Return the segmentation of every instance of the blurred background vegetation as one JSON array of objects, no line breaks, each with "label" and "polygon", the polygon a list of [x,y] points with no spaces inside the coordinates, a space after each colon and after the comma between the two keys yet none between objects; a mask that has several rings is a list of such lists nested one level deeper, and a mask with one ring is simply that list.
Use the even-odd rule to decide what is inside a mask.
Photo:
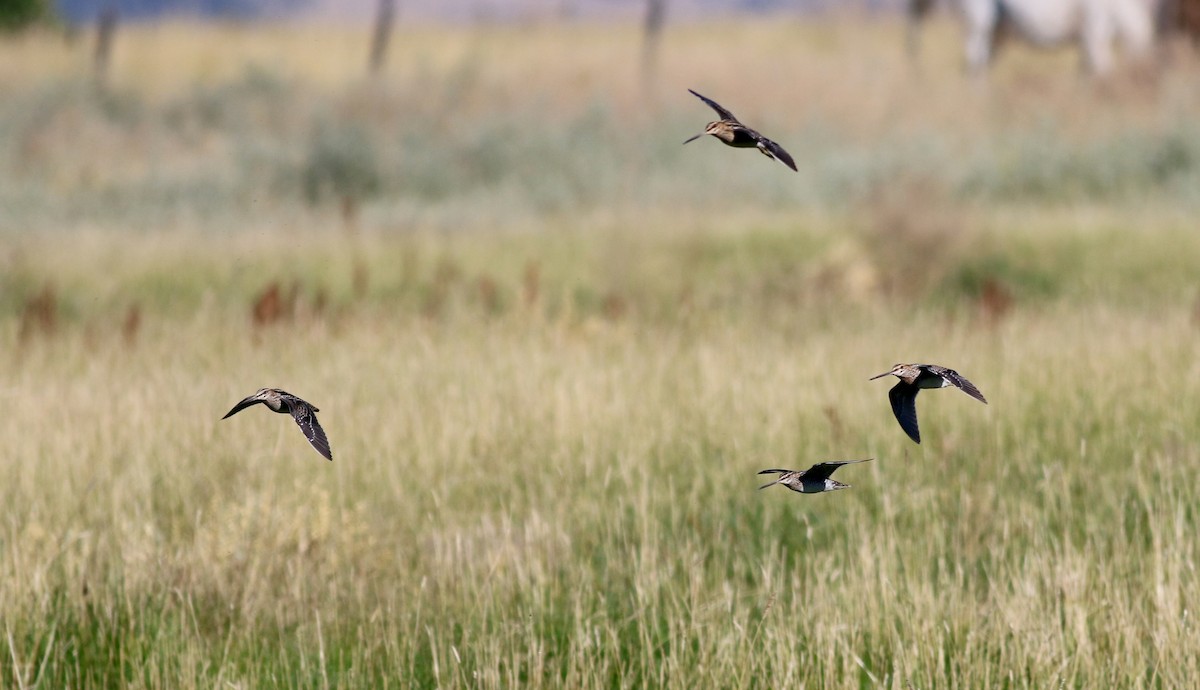
[{"label": "blurred background vegetation", "polygon": [[[102,77],[92,73],[96,44],[92,34],[61,40],[57,28],[37,29],[8,41],[0,78],[8,96],[0,105],[0,206],[10,246],[84,232],[232,237],[286,224],[296,234],[397,240],[539,226],[556,235],[588,227],[632,235],[706,244],[713,228],[761,229],[768,234],[799,238],[805,270],[779,261],[775,284],[846,276],[844,263],[854,256],[857,289],[910,297],[979,295],[985,286],[1033,299],[1098,290],[1137,294],[1169,283],[1144,276],[1189,267],[1162,243],[1142,243],[1146,223],[1180,233],[1200,201],[1200,142],[1192,51],[1169,45],[1161,70],[1131,69],[1104,80],[1081,79],[1073,50],[1045,53],[1015,46],[1003,55],[986,86],[961,75],[957,26],[946,17],[931,24],[925,53],[907,58],[894,15],[829,14],[780,15],[728,23],[683,22],[665,34],[656,72],[645,74],[637,25],[615,29],[590,21],[439,25],[402,23],[382,74],[368,75],[364,29],[315,24],[267,25],[128,24],[119,30]],[[710,112],[685,92],[688,86],[711,94],[796,152],[801,173],[792,176],[706,141],[684,148],[678,142],[707,122]],[[1078,225],[1088,212],[1116,244],[1140,243],[1107,281],[1084,280],[1084,266],[1104,261],[1112,244],[1081,242],[1060,225]],[[10,253],[6,307],[11,318],[42,285],[19,277],[44,271],[41,252]],[[372,298],[428,287],[376,270],[365,296]],[[282,279],[317,280],[349,290],[349,281],[296,270]],[[234,300],[213,275],[196,275],[195,283]],[[60,299],[74,302],[70,275],[58,280]],[[513,268],[503,289],[518,290],[520,268]],[[607,287],[565,286],[571,293],[603,292]],[[733,256],[713,250],[710,264]]]},{"label": "blurred background vegetation", "polygon": [[[0,459],[0,687],[256,687],[1192,687],[1200,675],[1195,533],[1200,267],[1200,59],[1187,40],[1163,40],[1154,59],[1101,78],[1081,76],[1077,52],[1008,45],[983,81],[963,74],[961,27],[944,11],[927,24],[919,55],[907,54],[900,3],[824,4],[666,3],[651,33],[652,3],[398,3],[382,60],[370,58],[376,3],[194,3],[192,16],[145,16],[150,3],[2,4],[21,28],[0,37],[0,381],[6,451]],[[921,396],[923,446],[912,445],[895,424],[878,373],[902,359],[955,366],[990,398],[987,408],[950,391]],[[317,404],[337,461],[320,461],[285,417],[248,413],[218,421],[232,403],[262,386],[280,386]],[[793,153],[800,172],[707,139],[682,147],[713,115],[687,88],[712,96]],[[756,491],[758,469],[872,455],[832,497]],[[199,19],[209,7],[232,7],[221,22]]]}]

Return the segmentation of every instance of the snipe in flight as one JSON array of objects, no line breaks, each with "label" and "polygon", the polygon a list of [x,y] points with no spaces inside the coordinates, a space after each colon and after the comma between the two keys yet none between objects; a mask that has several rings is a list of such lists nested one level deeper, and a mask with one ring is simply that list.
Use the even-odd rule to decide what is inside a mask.
[{"label": "snipe in flight", "polygon": [[331,449],[326,435],[314,414],[320,410],[303,399],[279,389],[269,388],[262,388],[254,394],[243,399],[221,419],[225,419],[254,404],[263,404],[276,413],[290,414],[301,429],[312,446],[325,458],[332,461]]},{"label": "snipe in flight", "polygon": [[744,125],[730,112],[714,101],[690,89],[690,92],[711,107],[721,119],[709,123],[703,132],[688,139],[682,143],[687,144],[707,134],[717,138],[727,145],[736,148],[756,148],[769,158],[778,160],[794,171],[798,171],[793,159],[781,146],[752,129]]},{"label": "snipe in flight", "polygon": [[804,493],[817,493],[849,488],[850,485],[839,482],[831,478],[832,473],[843,465],[860,463],[872,460],[870,458],[861,460],[820,462],[805,470],[765,469],[757,474],[781,474],[779,478],[769,483],[759,487],[759,491],[779,483],[793,491]]},{"label": "snipe in flight", "polygon": [[871,381],[889,375],[894,375],[901,380],[888,392],[894,414],[901,427],[913,441],[920,444],[920,436],[915,405],[916,396],[921,389],[956,387],[986,405],[986,399],[973,384],[954,370],[936,365],[924,364],[897,364],[889,371],[870,378]]}]

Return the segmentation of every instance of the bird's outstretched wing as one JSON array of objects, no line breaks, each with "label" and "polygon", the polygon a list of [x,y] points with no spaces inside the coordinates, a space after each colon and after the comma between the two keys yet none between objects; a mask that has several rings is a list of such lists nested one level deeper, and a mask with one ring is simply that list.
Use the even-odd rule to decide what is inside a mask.
[{"label": "bird's outstretched wing", "polygon": [[729,111],[714,101],[688,88],[688,91],[700,99],[714,110],[721,119],[728,120],[739,124],[739,120]]},{"label": "bird's outstretched wing", "polygon": [[915,401],[919,388],[915,385],[900,381],[889,392],[889,397],[894,414],[901,427],[913,441],[919,444],[920,440]]},{"label": "bird's outstretched wing", "polygon": [[805,479],[818,480],[823,480],[828,479],[839,467],[849,464],[855,464],[871,460],[871,458],[866,459],[845,461],[830,461],[815,464],[804,473]]},{"label": "bird's outstretched wing", "polygon": [[955,370],[935,365],[929,365],[930,370],[972,397],[987,405],[987,401],[977,387]]},{"label": "bird's outstretched wing", "polygon": [[291,409],[292,416],[312,446],[325,458],[332,461],[331,449],[327,438],[315,415],[316,409],[306,404],[292,404]]},{"label": "bird's outstretched wing", "polygon": [[798,172],[796,165],[790,154],[775,142],[755,132],[753,132],[759,150],[769,157],[777,159],[791,169]]}]

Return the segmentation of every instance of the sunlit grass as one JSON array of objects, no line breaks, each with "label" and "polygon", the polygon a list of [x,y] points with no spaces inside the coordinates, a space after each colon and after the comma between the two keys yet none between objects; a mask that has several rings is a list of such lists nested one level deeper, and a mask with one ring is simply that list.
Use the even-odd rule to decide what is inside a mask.
[{"label": "sunlit grass", "polygon": [[[637,76],[636,30],[620,26],[402,27],[384,80],[367,83],[361,31],[296,27],[140,27],[121,33],[106,94],[85,83],[87,48],[41,35],[0,45],[0,367],[0,438],[0,687],[889,687],[1192,687],[1200,676],[1196,563],[1197,282],[1197,160],[1191,75],[1168,71],[1157,86],[1079,84],[1065,55],[1042,73],[1028,52],[1007,56],[986,96],[959,76],[949,26],[935,26],[920,73],[901,61],[897,25],[778,21],[673,27],[664,38],[659,83],[648,99]],[[887,381],[866,381],[898,361],[929,361],[958,368],[989,397],[987,407],[953,390],[921,394],[922,446],[909,442],[890,413]],[[678,146],[711,115],[683,90],[690,86],[717,97],[799,154],[801,174],[712,142]],[[317,404],[336,462],[321,460],[289,419],[257,408],[221,421],[231,404],[262,386],[280,386]],[[756,490],[759,468],[868,457],[838,474],[853,489],[819,497]],[[295,311],[256,327],[250,306],[273,283],[298,295]]]},{"label": "sunlit grass", "polygon": [[[647,270],[679,259],[675,245],[627,239],[630,280],[611,286],[635,306],[619,314],[553,295],[585,288],[604,240],[580,237],[566,243],[580,276],[574,289],[543,276],[537,302],[525,303],[513,268],[535,254],[538,237],[478,237],[416,252],[414,281],[432,290],[436,263],[458,266],[441,311],[428,315],[419,299],[361,303],[346,295],[340,311],[257,331],[233,297],[204,299],[176,315],[156,311],[132,345],[112,325],[93,321],[18,344],[9,329],[4,504],[8,507],[0,595],[23,679],[41,674],[52,684],[209,685],[217,679],[250,685],[357,684],[598,686],[624,681],[660,685],[1014,685],[1173,685],[1195,676],[1191,614],[1197,593],[1189,538],[1197,496],[1187,473],[1199,460],[1189,435],[1200,390],[1188,304],[1145,293],[1159,308],[1108,307],[1090,292],[1024,302],[994,327],[975,315],[970,301],[911,312],[905,300],[856,302],[838,290],[794,302],[794,287],[757,288],[756,306],[735,297],[753,278],[720,261],[698,282],[687,310],[647,314],[650,297],[678,300],[682,287]],[[926,444],[909,443],[890,416],[884,383],[866,377],[907,358],[955,365],[982,387],[990,406],[953,392],[925,393],[919,402]],[[319,405],[337,462],[322,462],[288,419],[256,410],[220,422],[230,404],[261,385],[282,385]],[[829,497],[755,491],[757,469],[841,457],[876,457],[842,476],[855,488]],[[471,277],[484,255],[510,299],[500,315],[485,311]],[[750,249],[769,234],[692,240],[771,271],[772,261]],[[256,267],[269,266],[278,240],[232,246]],[[176,280],[205,282],[206,250],[194,251]],[[152,252],[126,259],[114,275],[170,260]],[[344,263],[317,243],[290,250]],[[804,272],[803,257],[783,261]]]}]

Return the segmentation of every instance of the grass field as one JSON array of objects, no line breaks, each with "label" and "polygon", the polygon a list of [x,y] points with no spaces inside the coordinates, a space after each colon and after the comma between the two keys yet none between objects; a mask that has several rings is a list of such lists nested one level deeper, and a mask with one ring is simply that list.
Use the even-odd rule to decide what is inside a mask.
[{"label": "grass field", "polygon": [[[1197,554],[1200,297],[1200,137],[1195,65],[1186,55],[1154,79],[1123,75],[1104,85],[1079,81],[1070,56],[1012,51],[985,89],[958,76],[953,26],[935,25],[920,69],[901,61],[899,25],[778,21],[680,27],[668,32],[650,97],[637,78],[637,34],[627,26],[403,28],[386,78],[363,80],[362,33],[306,29],[147,27],[122,33],[106,90],[87,82],[87,47],[44,34],[0,44],[0,438],[0,687],[145,687],[1186,688],[1200,681]],[[879,373],[901,360],[954,366],[989,397],[986,407],[955,391],[927,392],[918,400],[924,444],[911,444],[893,419]],[[710,118],[685,87],[713,96],[792,150],[801,173],[710,141],[679,147]],[[220,421],[228,407],[261,386],[280,386],[317,404],[336,462],[321,460],[289,420],[257,408]],[[820,497],[757,490],[759,469],[869,456],[837,476],[854,488]],[[272,283],[286,297],[274,323],[256,323],[251,307]]]}]

